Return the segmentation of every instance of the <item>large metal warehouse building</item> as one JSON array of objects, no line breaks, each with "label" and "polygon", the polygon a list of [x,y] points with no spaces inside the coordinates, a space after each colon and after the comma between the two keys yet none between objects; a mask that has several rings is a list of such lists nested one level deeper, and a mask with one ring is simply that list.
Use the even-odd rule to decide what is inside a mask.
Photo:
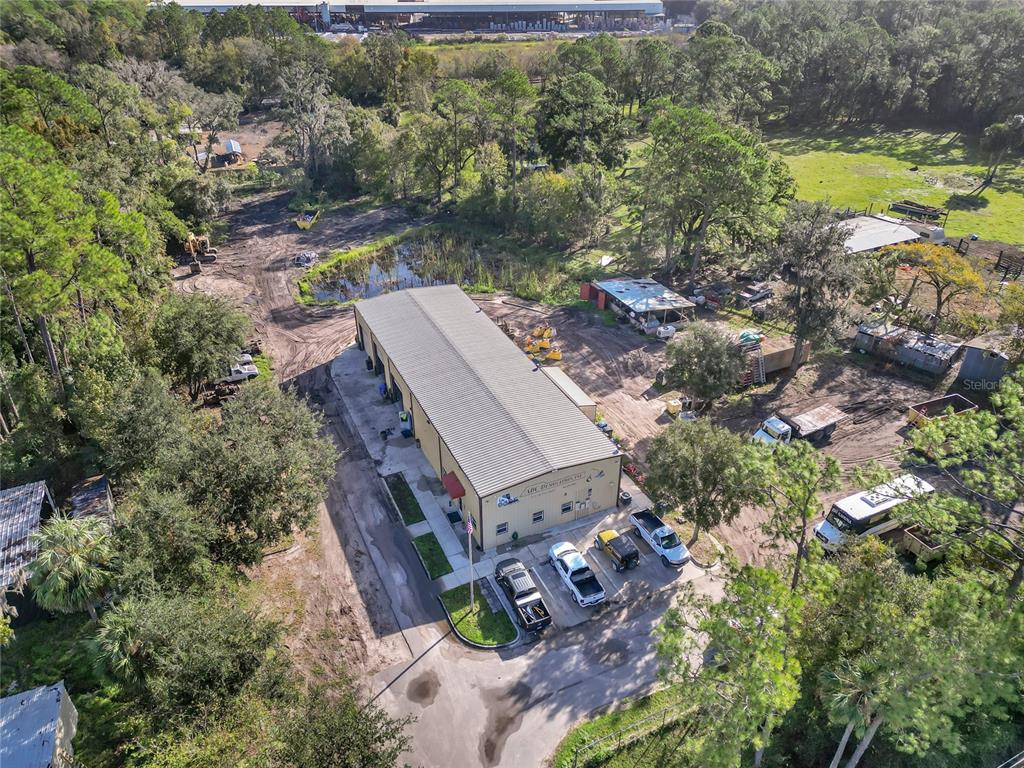
[{"label": "large metal warehouse building", "polygon": [[368,365],[384,377],[387,388],[411,416],[412,429],[419,445],[451,497],[473,518],[475,544],[487,550],[616,505],[619,489],[621,453],[573,403],[456,285],[407,289],[356,303],[357,343],[368,355]]}]

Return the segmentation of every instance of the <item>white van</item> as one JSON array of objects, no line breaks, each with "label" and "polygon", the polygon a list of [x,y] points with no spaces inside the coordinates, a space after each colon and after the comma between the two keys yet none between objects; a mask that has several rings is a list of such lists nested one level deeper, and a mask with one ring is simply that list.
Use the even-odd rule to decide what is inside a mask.
[{"label": "white van", "polygon": [[896,478],[889,483],[842,499],[834,503],[825,519],[814,526],[813,533],[827,551],[836,551],[850,537],[860,538],[869,535],[878,535],[899,528],[900,522],[891,516],[891,511],[905,501],[935,491],[933,486],[909,473]]}]

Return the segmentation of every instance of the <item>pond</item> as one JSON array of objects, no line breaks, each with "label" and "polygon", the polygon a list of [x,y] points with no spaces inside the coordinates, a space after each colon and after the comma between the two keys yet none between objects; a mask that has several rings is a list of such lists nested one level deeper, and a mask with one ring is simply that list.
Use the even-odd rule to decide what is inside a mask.
[{"label": "pond", "polygon": [[372,297],[402,289],[453,283],[465,283],[467,278],[465,264],[457,259],[425,259],[421,248],[406,244],[389,247],[360,259],[341,264],[331,275],[327,275],[311,286],[314,297],[320,301],[333,301],[344,302]]}]

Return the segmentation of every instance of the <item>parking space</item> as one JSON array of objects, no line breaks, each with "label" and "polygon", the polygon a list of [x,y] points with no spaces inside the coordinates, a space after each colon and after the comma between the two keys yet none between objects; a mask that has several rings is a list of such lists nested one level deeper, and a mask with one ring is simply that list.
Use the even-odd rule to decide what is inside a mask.
[{"label": "parking space", "polygon": [[[702,577],[705,572],[690,562],[681,568],[666,567],[648,545],[634,535],[628,521],[629,509],[617,509],[602,519],[569,530],[557,531],[542,540],[511,551],[507,555],[520,559],[530,570],[547,604],[556,628],[567,629],[586,622],[602,610],[635,602],[650,594]],[[557,541],[569,541],[580,551],[606,591],[606,601],[600,607],[582,608],[577,605],[555,570],[548,562],[548,549]],[[638,566],[625,572],[616,572],[610,558],[594,544],[598,532],[613,529],[636,544],[641,556]]]}]

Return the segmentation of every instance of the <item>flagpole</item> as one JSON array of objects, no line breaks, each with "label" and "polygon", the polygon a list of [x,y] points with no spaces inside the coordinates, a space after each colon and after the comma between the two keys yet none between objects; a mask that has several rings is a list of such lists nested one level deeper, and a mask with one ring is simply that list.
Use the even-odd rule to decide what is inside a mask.
[{"label": "flagpole", "polygon": [[472,535],[473,527],[471,514],[467,512],[467,548],[469,559],[470,591],[470,613],[475,612],[474,591],[473,556]]}]

